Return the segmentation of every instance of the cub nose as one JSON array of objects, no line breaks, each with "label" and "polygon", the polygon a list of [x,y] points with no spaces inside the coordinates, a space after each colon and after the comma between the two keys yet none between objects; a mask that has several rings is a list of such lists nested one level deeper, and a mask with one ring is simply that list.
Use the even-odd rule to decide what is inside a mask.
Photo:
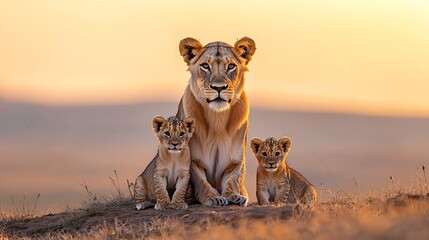
[{"label": "cub nose", "polygon": [[220,93],[221,91],[227,89],[228,87],[228,85],[220,86],[210,85],[210,88],[215,90]]}]

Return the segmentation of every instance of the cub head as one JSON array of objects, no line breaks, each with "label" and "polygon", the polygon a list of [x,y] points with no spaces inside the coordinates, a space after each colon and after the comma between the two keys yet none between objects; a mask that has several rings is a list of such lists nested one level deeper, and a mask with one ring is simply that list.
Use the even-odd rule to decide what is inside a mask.
[{"label": "cub head", "polygon": [[251,140],[251,148],[258,162],[258,166],[264,169],[269,172],[274,172],[282,165],[287,167],[286,158],[291,146],[291,141],[288,137],[284,137],[278,140],[272,137],[265,140],[265,141],[257,137],[256,137]]},{"label": "cub head", "polygon": [[215,112],[221,112],[229,110],[232,105],[240,101],[240,97],[243,91],[244,85],[244,73],[248,71],[247,66],[256,50],[255,43],[252,39],[245,37],[236,42],[233,47],[226,43],[222,42],[212,42],[203,47],[199,41],[193,38],[186,38],[182,40],[179,45],[179,50],[188,66],[188,70],[191,74],[191,78],[189,83],[190,89],[192,93],[200,104],[206,105]]},{"label": "cub head", "polygon": [[188,143],[194,131],[195,123],[194,118],[190,117],[183,120],[179,119],[175,117],[170,117],[167,119],[161,116],[157,115],[152,120],[153,129],[157,137],[162,148],[166,148],[170,153],[180,153],[182,149],[188,147]]}]

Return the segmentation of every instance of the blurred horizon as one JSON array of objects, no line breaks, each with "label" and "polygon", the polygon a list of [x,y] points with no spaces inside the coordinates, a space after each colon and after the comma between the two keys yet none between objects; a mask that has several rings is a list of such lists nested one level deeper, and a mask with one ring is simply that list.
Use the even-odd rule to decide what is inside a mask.
[{"label": "blurred horizon", "polygon": [[[26,106],[44,107],[51,108],[80,108],[103,107],[120,107],[145,105],[158,104],[173,104],[178,106],[180,100],[180,96],[176,101],[168,99],[160,99],[162,100],[154,99],[145,100],[125,101],[108,101],[66,102],[55,102],[33,101],[3,97],[0,94],[0,108],[6,104]],[[429,115],[421,114],[409,114],[387,113],[380,113],[369,111],[361,111],[334,109],[306,108],[302,108],[283,106],[273,106],[249,102],[249,109],[263,110],[275,112],[288,112],[307,113],[334,114],[349,116],[375,117],[386,118],[411,119],[429,119]],[[171,116],[176,113],[176,109],[171,114]]]},{"label": "blurred horizon", "polygon": [[[48,106],[6,101],[0,102],[0,209],[21,208],[24,200],[29,202],[30,208],[36,203],[37,195],[40,194],[37,204],[38,213],[62,212],[67,207],[71,208],[78,207],[90,197],[82,185],[87,185],[90,191],[99,198],[115,196],[116,190],[108,178],[115,179],[114,170],[118,173],[120,186],[124,194],[128,193],[126,180],[133,182],[156,153],[157,143],[151,127],[151,120],[156,113],[168,117],[176,112],[177,106],[176,102],[165,102],[116,105],[74,106]],[[256,136],[264,138],[272,136],[279,138],[285,135],[291,137],[293,144],[287,162],[295,169],[302,173],[318,189],[322,200],[328,195],[337,192],[359,194],[369,191],[380,192],[387,188],[401,184],[406,187],[416,183],[422,165],[429,166],[426,148],[429,137],[429,118],[370,116],[334,113],[275,110],[253,107],[250,112],[248,140]],[[245,182],[252,201],[255,201],[256,160],[247,145],[246,162],[247,172]],[[394,181],[390,180],[393,175]]]},{"label": "blurred horizon", "polygon": [[216,5],[209,1],[161,1],[153,2],[128,0],[120,1],[52,1],[48,0],[34,1],[0,1],[0,90],[0,95],[8,99],[51,105],[62,105],[116,103],[121,104],[151,101],[179,101],[190,76],[178,51],[178,42],[187,36],[199,39],[203,45],[218,40],[233,44],[239,38],[246,36],[253,38],[258,49],[249,65],[250,71],[247,75],[246,90],[253,106],[314,111],[347,112],[377,115],[429,116],[429,69],[427,65],[429,58],[429,2],[417,0],[377,1],[334,0],[329,2],[301,1],[218,1]]}]

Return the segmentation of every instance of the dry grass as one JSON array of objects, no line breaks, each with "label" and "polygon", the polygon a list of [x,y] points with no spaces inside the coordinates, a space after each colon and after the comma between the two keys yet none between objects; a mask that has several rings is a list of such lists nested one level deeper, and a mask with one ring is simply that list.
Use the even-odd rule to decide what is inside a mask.
[{"label": "dry grass", "polygon": [[[429,200],[428,187],[424,168],[416,176],[413,185],[408,187],[402,186],[392,178],[386,189],[380,193],[370,191],[356,195],[346,194],[342,191],[330,194],[326,199],[322,199],[314,208],[307,208],[300,206],[287,206],[262,208],[252,204],[249,208],[237,207],[229,207],[209,208],[201,206],[195,206],[188,210],[176,211],[171,210],[157,211],[152,209],[141,211],[134,210],[130,197],[123,194],[121,190],[117,188],[118,195],[109,199],[100,200],[85,187],[88,192],[88,200],[81,209],[69,210],[61,214],[36,218],[13,218],[3,215],[1,219],[0,232],[0,239],[19,237],[25,239],[35,238],[48,239],[159,239],[220,239],[224,240],[235,239],[391,239],[427,239],[429,234]],[[38,220],[41,224],[47,221],[50,225],[47,229],[36,228],[27,230],[31,224],[35,225]],[[115,172],[116,178],[111,178],[113,185],[117,186],[118,178]]]},{"label": "dry grass", "polygon": [[[183,223],[178,219],[156,220],[150,223],[128,223],[115,219],[113,223],[105,223],[85,232],[73,233],[54,232],[46,234],[41,238],[54,239],[137,239],[145,238],[152,239],[221,239],[225,240],[234,239],[364,239],[427,239],[429,232],[429,207],[428,196],[422,200],[409,199],[405,196],[402,202],[399,198],[383,202],[379,199],[369,201],[364,199],[337,199],[328,203],[321,203],[313,209],[296,209],[289,218],[271,218],[271,217],[243,219],[239,221],[222,222],[208,221],[201,224],[190,225]],[[395,205],[395,200],[402,204]]]},{"label": "dry grass", "polygon": [[0,207],[0,221],[3,221],[21,219],[35,217],[36,215],[37,206],[40,196],[40,194],[36,195],[38,196],[31,197],[24,195],[23,195],[21,199],[17,200],[13,197],[11,197],[11,200],[13,204],[11,209],[5,209]]}]

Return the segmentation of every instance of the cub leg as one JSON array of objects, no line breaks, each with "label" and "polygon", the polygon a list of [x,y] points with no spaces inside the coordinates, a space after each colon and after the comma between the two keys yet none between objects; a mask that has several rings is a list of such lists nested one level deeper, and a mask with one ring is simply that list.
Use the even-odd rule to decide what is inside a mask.
[{"label": "cub leg", "polygon": [[291,187],[292,186],[288,183],[284,183],[278,188],[277,193],[274,199],[274,203],[277,205],[286,204],[287,202],[288,197],[290,193]]},{"label": "cub leg", "polygon": [[260,186],[257,186],[257,192],[256,192],[258,203],[261,206],[268,206],[269,204],[269,194],[268,190],[264,187]]},{"label": "cub leg", "polygon": [[312,205],[316,204],[317,200],[317,191],[314,187],[310,186],[308,187],[307,187],[304,193],[302,198],[301,203],[305,204]]},{"label": "cub leg", "polygon": [[157,200],[155,207],[156,210],[159,210],[168,208],[170,204],[170,200],[167,189],[167,171],[156,171],[154,175],[154,183],[155,193]]},{"label": "cub leg", "polygon": [[190,174],[188,170],[183,170],[179,176],[179,177],[176,184],[176,189],[172,197],[171,204],[171,208],[176,209],[187,209],[188,207],[187,203],[185,201],[185,197],[187,192],[188,184],[189,184]]},{"label": "cub leg", "polygon": [[136,209],[139,210],[147,208],[154,206],[154,203],[149,200],[147,196],[149,191],[146,181],[144,180],[142,176],[139,176],[136,180],[135,184],[134,185],[134,201]]}]

